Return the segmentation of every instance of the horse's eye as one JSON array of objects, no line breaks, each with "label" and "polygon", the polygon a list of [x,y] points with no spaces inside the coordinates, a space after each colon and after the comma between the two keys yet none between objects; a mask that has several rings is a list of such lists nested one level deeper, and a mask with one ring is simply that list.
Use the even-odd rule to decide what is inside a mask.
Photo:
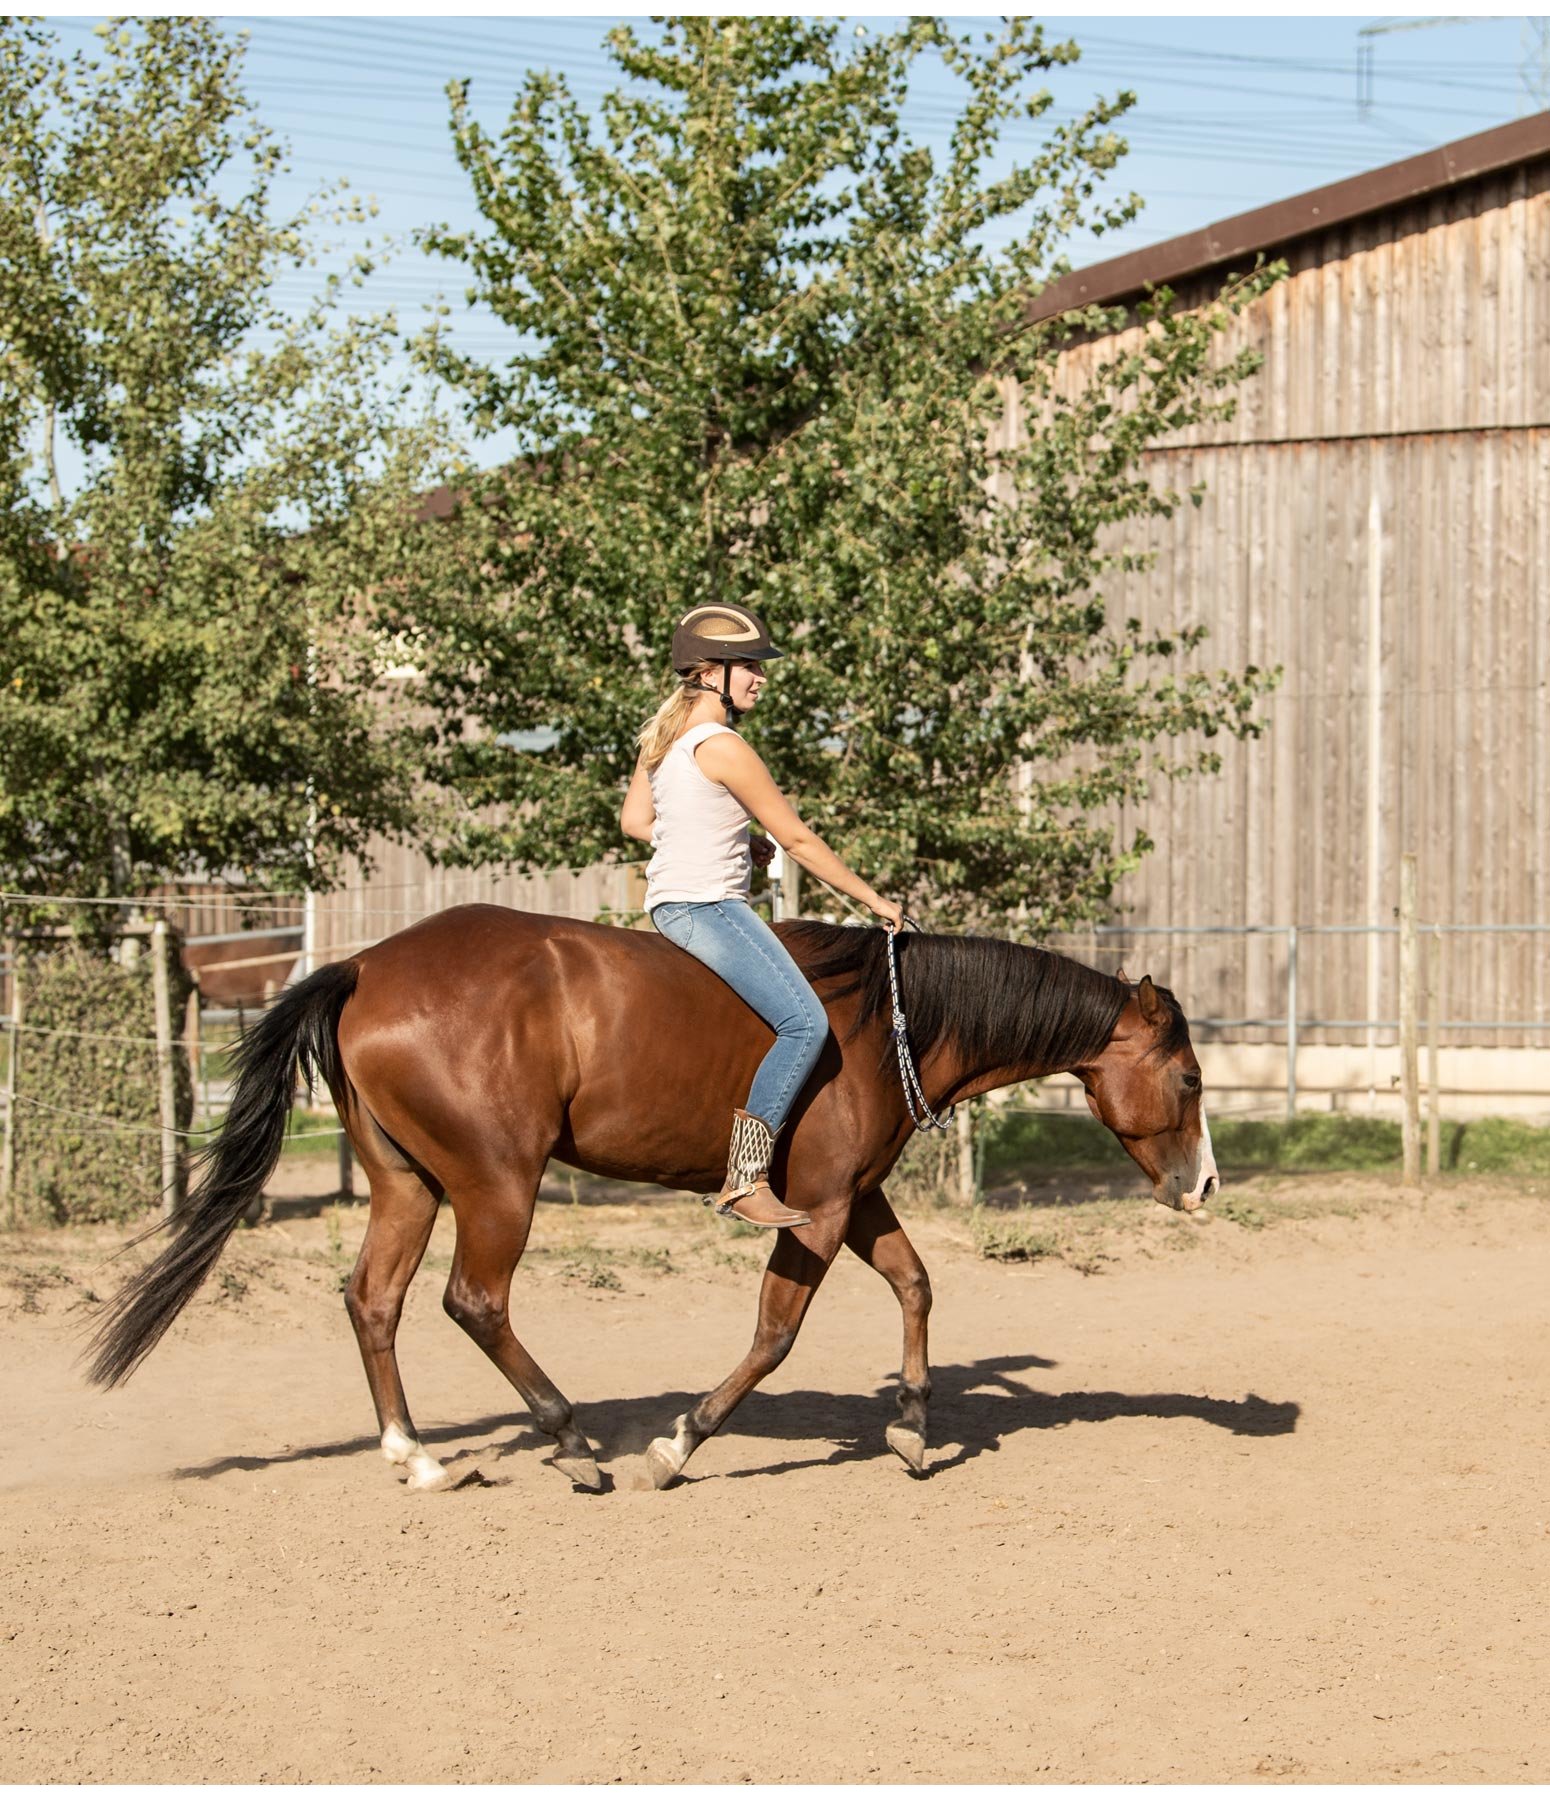
[{"label": "horse's eye", "polygon": [[1191,1091],[1198,1091],[1202,1085],[1202,1078],[1199,1071],[1185,1071],[1183,1078],[1185,1087]]}]

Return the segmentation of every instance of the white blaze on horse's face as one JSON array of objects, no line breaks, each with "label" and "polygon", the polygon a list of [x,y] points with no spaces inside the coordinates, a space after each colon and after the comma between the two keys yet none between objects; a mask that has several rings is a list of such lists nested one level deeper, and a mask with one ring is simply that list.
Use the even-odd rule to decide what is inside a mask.
[{"label": "white blaze on horse's face", "polygon": [[1197,1066],[1183,1077],[1189,1084],[1177,1127],[1139,1145],[1126,1144],[1134,1158],[1152,1179],[1154,1198],[1161,1204],[1186,1213],[1198,1211],[1221,1186],[1212,1145],[1201,1079]]},{"label": "white blaze on horse's face", "polygon": [[1180,1210],[1188,1212],[1198,1210],[1219,1187],[1219,1177],[1214,1155],[1203,1094],[1198,1101],[1198,1117],[1199,1135],[1195,1145],[1193,1175],[1189,1186],[1182,1193],[1177,1203]]}]

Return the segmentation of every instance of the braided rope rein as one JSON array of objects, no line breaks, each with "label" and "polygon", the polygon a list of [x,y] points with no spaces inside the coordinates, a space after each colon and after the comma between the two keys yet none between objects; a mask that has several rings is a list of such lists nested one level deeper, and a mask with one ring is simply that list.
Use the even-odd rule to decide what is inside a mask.
[{"label": "braided rope rein", "polygon": [[887,960],[892,1002],[892,1029],[907,1106],[916,1129],[923,1131],[946,1131],[954,1119],[957,1108],[954,1104],[940,1118],[933,1112],[925,1096],[908,1046],[906,1021],[900,998],[895,953],[895,926],[887,927]]}]

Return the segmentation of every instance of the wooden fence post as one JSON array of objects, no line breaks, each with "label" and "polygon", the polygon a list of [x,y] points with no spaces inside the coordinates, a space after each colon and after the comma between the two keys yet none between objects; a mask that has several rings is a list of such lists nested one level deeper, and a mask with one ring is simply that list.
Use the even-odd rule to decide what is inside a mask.
[{"label": "wooden fence post", "polygon": [[16,1123],[18,1072],[23,1003],[16,940],[7,936],[5,949],[11,994],[10,1023],[8,1027],[6,1094],[3,1147],[0,1151],[0,1199],[4,1202],[9,1226],[13,1229],[17,1226],[17,1206],[15,1188]]},{"label": "wooden fence post", "polygon": [[957,1147],[957,1183],[959,1204],[972,1207],[977,1198],[974,1140],[969,1104],[965,1103],[958,1107],[954,1121]]},{"label": "wooden fence post", "polygon": [[161,1133],[161,1170],[162,1216],[170,1219],[178,1209],[179,1161],[176,1131],[176,1107],[169,969],[170,943],[165,919],[157,918],[151,932],[152,978]]},{"label": "wooden fence post", "polygon": [[1298,954],[1298,928],[1294,925],[1287,927],[1286,983],[1286,1117],[1289,1124],[1295,1121],[1297,1110],[1297,1063],[1299,1044],[1298,1015],[1299,1003]]},{"label": "wooden fence post", "polygon": [[197,972],[195,971],[185,1010],[185,1046],[189,1065],[191,1104],[198,1109],[202,1072],[202,1029],[201,1008],[202,996]]},{"label": "wooden fence post", "polygon": [[1434,1176],[1440,1173],[1440,1132],[1439,1017],[1443,1003],[1443,938],[1440,929],[1434,928],[1428,949],[1427,966],[1428,999],[1427,1004],[1429,1081],[1427,1147],[1427,1173]]},{"label": "wooden fence post", "polygon": [[1420,1180],[1420,1112],[1418,1038],[1418,988],[1416,912],[1416,856],[1407,852],[1401,857],[1399,924],[1399,998],[1401,1067],[1403,1172],[1406,1185],[1417,1186]]},{"label": "wooden fence post", "polygon": [[353,1158],[351,1142],[342,1125],[338,1135],[338,1195],[344,1198],[353,1198],[354,1191],[353,1176]]}]

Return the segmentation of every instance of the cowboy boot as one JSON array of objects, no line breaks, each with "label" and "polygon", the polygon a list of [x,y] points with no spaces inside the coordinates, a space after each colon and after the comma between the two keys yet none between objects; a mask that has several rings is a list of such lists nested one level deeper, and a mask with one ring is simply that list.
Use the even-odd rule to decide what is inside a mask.
[{"label": "cowboy boot", "polygon": [[727,1172],[719,1195],[706,1197],[721,1217],[736,1217],[751,1225],[772,1228],[804,1226],[812,1223],[808,1214],[791,1210],[778,1199],[769,1185],[768,1175],[777,1133],[761,1118],[740,1108],[735,1108]]}]

